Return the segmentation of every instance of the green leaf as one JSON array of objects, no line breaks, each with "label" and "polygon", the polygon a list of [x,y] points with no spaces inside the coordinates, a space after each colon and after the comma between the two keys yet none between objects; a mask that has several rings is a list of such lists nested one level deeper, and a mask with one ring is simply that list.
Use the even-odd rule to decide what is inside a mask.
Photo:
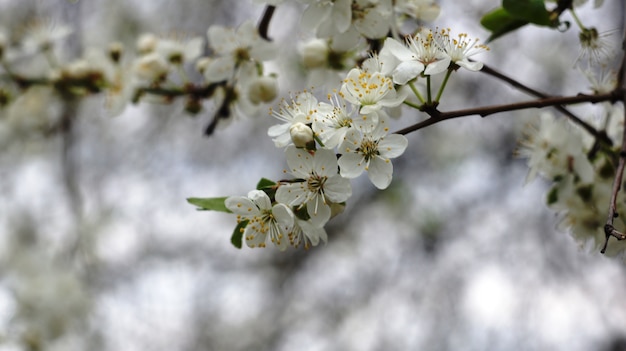
[{"label": "green leaf", "polygon": [[198,210],[208,210],[232,213],[225,205],[225,201],[228,197],[217,197],[215,198],[188,198],[187,201],[191,204],[199,207]]},{"label": "green leaf", "polygon": [[499,8],[483,16],[481,20],[481,25],[492,32],[492,33],[486,42],[489,43],[497,38],[515,30],[529,23],[529,21],[516,18],[511,15],[503,8]]},{"label": "green leaf", "polygon": [[244,220],[244,221],[239,222],[235,228],[231,237],[231,242],[236,248],[241,249],[242,247],[243,236],[244,230],[247,225],[249,221],[248,220]]},{"label": "green leaf", "polygon": [[257,190],[263,190],[269,188],[270,188],[276,185],[276,182],[273,181],[266,178],[261,178],[256,187]]},{"label": "green leaf", "polygon": [[512,17],[520,20],[524,20],[531,23],[543,26],[551,26],[552,22],[550,19],[550,14],[545,7],[544,0],[502,0],[503,7]]},{"label": "green leaf", "polygon": [[551,205],[557,202],[558,200],[558,190],[556,186],[552,188],[547,195],[547,200],[546,198],[547,205]]}]

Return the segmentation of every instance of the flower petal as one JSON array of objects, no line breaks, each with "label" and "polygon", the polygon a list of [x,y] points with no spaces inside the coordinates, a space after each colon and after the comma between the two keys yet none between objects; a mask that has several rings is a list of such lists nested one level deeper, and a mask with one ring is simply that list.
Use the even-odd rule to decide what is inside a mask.
[{"label": "flower petal", "polygon": [[383,159],[379,157],[374,157],[370,162],[368,173],[369,178],[374,185],[379,189],[385,189],[391,184],[393,168],[392,163],[388,160]]}]

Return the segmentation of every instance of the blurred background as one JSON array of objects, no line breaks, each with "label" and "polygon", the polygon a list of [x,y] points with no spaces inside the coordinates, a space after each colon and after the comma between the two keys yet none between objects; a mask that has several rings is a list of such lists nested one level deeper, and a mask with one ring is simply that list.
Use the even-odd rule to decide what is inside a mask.
[{"label": "blurred background", "polygon": [[[538,110],[455,119],[410,134],[406,153],[394,161],[394,181],[387,191],[378,191],[363,177],[356,179],[346,211],[328,224],[329,243],[307,250],[235,249],[229,241],[236,219],[230,214],[197,211],[185,198],[245,195],[261,177],[280,180],[285,163],[282,153],[265,134],[276,121],[264,113],[246,120],[239,119],[207,138],[202,133],[213,113],[210,106],[197,116],[185,115],[181,103],[129,105],[120,116],[110,117],[100,95],[78,104],[72,130],[45,135],[10,123],[10,111],[0,110],[0,195],[0,350],[481,350],[626,350],[626,271],[622,259],[609,258],[574,241],[566,232],[557,229],[560,217],[546,208],[545,195],[549,185],[540,178],[526,184],[526,162],[513,156],[521,130],[539,114]],[[37,19],[67,24],[74,30],[63,43],[63,54],[71,58],[93,47],[105,48],[114,39],[131,48],[139,34],[205,36],[210,24],[236,26],[247,19],[259,19],[264,7],[249,1],[189,0],[170,1],[108,0],[76,1],[0,0],[0,26],[8,32]],[[587,90],[589,85],[573,65],[579,51],[576,32],[527,28],[490,44],[491,51],[475,57],[533,87],[554,95],[568,95]],[[481,73],[462,71],[452,77],[440,108],[446,110],[526,100],[527,96]],[[278,7],[269,34],[282,45],[280,58],[268,68],[290,67],[280,79],[282,97],[306,87],[307,78],[297,67],[296,39],[308,38],[298,32],[302,5],[287,3]],[[440,1],[441,16],[431,25],[485,39],[489,34],[477,24],[481,16],[499,5],[499,1]],[[595,11],[589,3],[578,11],[585,22],[613,32],[617,44],[624,25],[624,3],[608,1]],[[56,114],[64,108],[36,96],[21,107],[28,113]],[[399,129],[425,117],[409,110],[395,125]],[[577,114],[593,113],[593,106],[572,108]]]}]

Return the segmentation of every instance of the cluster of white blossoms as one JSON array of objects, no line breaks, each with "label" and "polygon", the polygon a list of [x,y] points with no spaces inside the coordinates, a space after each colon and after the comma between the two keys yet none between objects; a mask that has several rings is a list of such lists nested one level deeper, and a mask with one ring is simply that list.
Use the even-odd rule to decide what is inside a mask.
[{"label": "cluster of white blossoms", "polygon": [[88,48],[81,57],[69,59],[64,51],[59,50],[60,42],[73,34],[72,29],[64,25],[42,20],[29,26],[27,31],[7,32],[0,30],[0,72],[5,78],[0,84],[0,117],[5,117],[0,128],[10,134],[17,130],[27,129],[48,134],[59,128],[59,108],[34,115],[26,112],[37,107],[23,106],[30,101],[41,101],[40,105],[61,105],[66,100],[103,92],[108,115],[120,115],[130,102],[151,101],[170,103],[179,98],[185,100],[185,110],[194,115],[205,108],[205,101],[211,101],[219,118],[215,118],[212,128],[220,121],[229,121],[231,116],[241,115],[252,116],[257,114],[278,95],[277,76],[263,72],[263,62],[273,59],[277,52],[276,44],[262,38],[252,21],[245,22],[235,29],[214,25],[207,30],[206,37],[185,35],[161,36],[151,33],[143,33],[137,39],[134,48],[125,48],[121,43],[112,42],[107,49]]},{"label": "cluster of white blossoms", "polygon": [[[519,156],[527,158],[529,170],[527,181],[529,181],[540,175],[553,183],[545,199],[549,207],[561,214],[560,229],[569,230],[582,245],[594,250],[600,250],[603,246],[606,238],[604,228],[607,212],[607,207],[610,202],[624,126],[624,109],[622,105],[605,104],[602,118],[588,118],[588,122],[599,130],[605,132],[613,144],[612,148],[599,148],[594,137],[577,127],[566,118],[557,118],[548,112],[540,115],[538,122],[529,126],[518,150]],[[609,89],[608,85],[616,86],[615,73],[597,78],[588,72],[587,77],[592,83],[592,90],[597,93]],[[607,255],[623,254],[626,249],[626,241],[612,241],[606,252]],[[618,213],[626,213],[626,196],[620,191],[616,205]],[[626,219],[618,215],[615,227],[623,231],[626,226]]]},{"label": "cluster of white blossoms", "polygon": [[[324,227],[329,220],[342,209],[352,193],[350,181],[366,172],[374,187],[385,190],[392,182],[393,168],[391,160],[403,154],[409,143],[403,135],[390,133],[390,116],[392,111],[405,103],[411,91],[418,94],[416,89],[404,89],[418,78],[446,72],[452,73],[461,66],[473,71],[481,69],[481,63],[468,61],[468,57],[487,48],[467,39],[465,33],[453,39],[449,30],[433,31],[422,28],[416,35],[407,37],[404,43],[388,38],[378,54],[373,54],[358,67],[353,68],[346,73],[338,90],[327,94],[327,101],[321,101],[310,91],[299,92],[289,100],[281,101],[277,109],[270,109],[270,114],[282,122],[269,128],[268,133],[276,147],[284,148],[288,168],[284,171],[294,178],[281,180],[261,189],[251,191],[247,197],[233,196],[225,200],[226,207],[238,216],[238,229],[249,247],[265,247],[269,241],[283,251],[288,245],[310,247],[328,239]],[[428,101],[421,99],[423,104],[432,103],[430,92]]]}]

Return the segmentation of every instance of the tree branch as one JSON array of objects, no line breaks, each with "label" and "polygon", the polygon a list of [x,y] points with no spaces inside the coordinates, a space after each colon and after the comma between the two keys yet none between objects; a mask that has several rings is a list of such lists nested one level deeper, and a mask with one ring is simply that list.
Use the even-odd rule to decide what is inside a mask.
[{"label": "tree branch", "polygon": [[258,31],[261,37],[269,41],[271,41],[271,39],[268,35],[269,25],[270,23],[276,7],[271,5],[267,5],[265,9],[261,19],[258,25]]},{"label": "tree branch", "polygon": [[450,119],[467,116],[476,115],[483,117],[497,113],[519,110],[531,108],[539,108],[551,106],[566,105],[586,102],[591,103],[595,103],[607,101],[614,102],[623,100],[624,89],[617,89],[610,93],[594,95],[579,94],[574,96],[562,97],[553,97],[523,102],[509,104],[488,106],[447,112],[441,112],[435,109],[428,109],[424,111],[430,115],[430,118],[400,130],[395,133],[404,135],[445,120]]},{"label": "tree branch", "polygon": [[[600,253],[605,253],[608,245],[608,239],[612,236],[620,240],[626,240],[626,234],[619,231],[613,226],[614,220],[618,216],[617,207],[617,198],[621,187],[624,169],[626,165],[626,128],[624,128],[622,139],[621,152],[620,150],[618,165],[613,183],[611,197],[609,205],[609,211],[604,229],[605,233],[605,241]],[[626,91],[623,87],[626,80],[626,27],[624,30],[622,45],[623,55],[621,64],[618,73],[618,83],[617,87],[622,89],[621,100],[625,107],[624,112],[624,120],[626,123]]]},{"label": "tree branch", "polygon": [[[530,95],[543,99],[549,98],[551,96],[531,88],[512,78],[500,72],[493,69],[487,65],[483,65],[481,72],[490,75],[507,83],[521,91],[528,93]],[[573,122],[595,137],[596,140],[606,144],[612,147],[612,142],[605,133],[597,130],[589,124],[571,112],[561,105],[555,105],[554,108],[565,115]]]}]

